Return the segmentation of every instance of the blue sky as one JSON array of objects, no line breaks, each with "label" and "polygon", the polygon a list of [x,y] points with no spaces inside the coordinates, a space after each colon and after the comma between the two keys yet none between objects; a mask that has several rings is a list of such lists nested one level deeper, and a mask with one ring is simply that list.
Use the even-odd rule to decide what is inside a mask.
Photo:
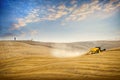
[{"label": "blue sky", "polygon": [[68,42],[83,41],[102,40],[119,40],[120,38],[120,0],[0,0],[0,38],[1,40],[8,39],[12,39],[16,35],[17,39],[21,39],[26,40],[33,39],[37,41],[62,42]]}]

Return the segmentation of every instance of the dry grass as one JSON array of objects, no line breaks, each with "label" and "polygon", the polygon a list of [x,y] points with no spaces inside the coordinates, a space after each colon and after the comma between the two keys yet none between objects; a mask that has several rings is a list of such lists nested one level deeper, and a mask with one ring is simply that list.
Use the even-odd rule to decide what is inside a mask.
[{"label": "dry grass", "polygon": [[116,49],[114,49],[98,54],[90,55],[86,55],[73,58],[56,58],[51,56],[50,54],[51,48],[43,46],[38,46],[30,45],[25,43],[19,42],[0,42],[0,80],[46,80],[44,79],[51,80],[71,80],[69,79],[78,80],[120,80],[120,48]]}]

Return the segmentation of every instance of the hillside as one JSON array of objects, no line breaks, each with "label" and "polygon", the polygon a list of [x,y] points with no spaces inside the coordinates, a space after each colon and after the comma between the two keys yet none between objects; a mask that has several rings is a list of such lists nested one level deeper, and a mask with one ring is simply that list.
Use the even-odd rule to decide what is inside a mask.
[{"label": "hillside", "polygon": [[[93,43],[76,43],[60,43],[62,44],[48,43],[37,42],[27,41],[0,41],[0,80],[46,80],[44,79],[51,80],[71,80],[69,79],[78,80],[119,80],[120,78],[120,49],[119,44],[120,42],[101,42],[101,46],[103,43],[108,50],[99,54],[90,55],[86,55],[74,57],[64,58],[58,58],[51,55],[51,54],[52,49],[57,49],[62,50],[65,46],[69,53],[69,49],[77,50],[79,48],[82,50],[83,46],[88,46],[87,49],[90,45],[94,47]],[[66,47],[66,46],[67,45],[71,45],[70,47]],[[81,44],[82,46],[82,48],[80,48]]]},{"label": "hillside", "polygon": [[[92,47],[96,47],[100,46],[102,48],[108,49],[120,47],[120,41],[89,41],[79,42],[65,43],[57,43],[43,42],[29,41],[21,41],[24,43],[31,44],[29,45],[42,46],[40,45],[52,48],[57,48],[61,49],[66,48],[64,46],[71,48],[78,49],[83,49],[88,50]],[[19,41],[17,42],[22,42],[20,41]]]}]

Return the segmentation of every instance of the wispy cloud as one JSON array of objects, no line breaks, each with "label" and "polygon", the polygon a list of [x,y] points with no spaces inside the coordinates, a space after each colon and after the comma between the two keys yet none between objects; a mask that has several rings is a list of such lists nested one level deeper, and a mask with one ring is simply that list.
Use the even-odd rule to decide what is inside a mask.
[{"label": "wispy cloud", "polygon": [[72,5],[77,4],[77,0],[71,0],[71,3]]},{"label": "wispy cloud", "polygon": [[[106,18],[112,15],[113,15],[113,14],[117,9],[118,11],[118,9],[120,6],[120,2],[116,1],[118,0],[111,0],[110,2],[103,4],[103,2],[100,3],[99,0],[94,0],[90,3],[86,3],[78,7],[67,17],[66,16],[66,21],[78,21],[83,20],[94,14],[96,14],[93,16],[101,18]],[[118,3],[114,4],[115,2],[119,2]]]},{"label": "wispy cloud", "polygon": [[39,22],[47,20],[55,20],[60,18],[68,13],[66,10],[66,9],[65,5],[61,5],[55,8],[54,6],[50,7],[45,7],[45,9],[37,8],[31,11],[27,16],[23,18],[19,18],[17,19],[18,23],[13,24],[14,28],[13,26],[12,29],[18,29],[18,28],[26,26],[26,24],[33,22]]},{"label": "wispy cloud", "polygon": [[91,16],[91,15],[95,15],[93,16],[101,18],[106,18],[112,15],[113,15],[113,13],[117,11],[120,6],[120,1],[116,0],[110,0],[110,1],[106,3],[105,4],[103,0],[103,2],[99,2],[99,0],[93,0],[93,1],[89,3],[85,3],[79,6],[78,7],[77,0],[72,0],[70,3],[73,5],[69,7],[64,4],[58,5],[60,6],[56,6],[52,5],[54,6],[39,7],[34,9],[26,16],[22,18],[19,18],[17,19],[18,23],[13,24],[12,30],[13,29],[18,29],[22,27],[25,27],[28,23],[39,22],[48,20],[52,21],[62,18],[64,16],[63,20],[64,22],[67,21],[77,21],[84,20]]},{"label": "wispy cloud", "polygon": [[36,22],[37,22],[41,19],[38,18],[39,14],[38,16],[39,10],[40,9],[35,9],[31,11],[27,16],[23,18],[19,18],[17,19],[18,23],[13,24],[12,30],[13,29],[18,29],[18,28],[26,26],[27,23]]},{"label": "wispy cloud", "polygon": [[[97,15],[99,18],[104,18],[102,19],[107,18],[111,16],[117,11],[120,9],[120,2],[116,0],[111,0],[109,3],[104,5],[102,10],[100,11],[102,12]],[[117,2],[117,3],[116,4],[116,2]]]}]

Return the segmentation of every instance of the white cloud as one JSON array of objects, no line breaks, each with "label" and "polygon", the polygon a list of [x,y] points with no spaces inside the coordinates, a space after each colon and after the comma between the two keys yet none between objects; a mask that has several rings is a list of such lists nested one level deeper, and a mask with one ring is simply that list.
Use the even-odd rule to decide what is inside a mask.
[{"label": "white cloud", "polygon": [[[99,0],[94,0],[90,3],[84,3],[83,5],[79,6],[77,4],[77,0],[72,0],[71,3],[74,6],[68,7],[67,8],[65,4],[64,4],[57,6],[58,7],[52,6],[41,8],[37,8],[32,10],[28,15],[23,18],[21,18],[17,19],[18,23],[14,24],[13,25],[12,29],[18,29],[25,26],[29,23],[38,22],[49,20],[56,20],[64,16],[64,20],[62,21],[77,21],[84,20],[91,16],[92,15],[96,16],[94,17],[102,18],[106,18],[113,15],[113,13],[115,13],[118,9],[120,6],[120,2],[119,2],[115,4],[112,3],[117,2],[117,0],[112,0],[109,2],[105,4],[101,3],[103,2],[99,3]],[[68,16],[65,16],[66,15]]]},{"label": "white cloud", "polygon": [[17,24],[13,24],[14,27],[11,28],[12,30],[17,29],[21,27],[23,27],[27,24],[23,21],[25,20],[21,18],[19,20],[18,18],[18,23]]},{"label": "white cloud", "polygon": [[99,2],[96,1],[94,2],[93,2],[89,4],[87,4],[87,3],[82,5],[74,10],[69,16],[69,17],[66,18],[67,21],[77,21],[85,19],[86,17],[95,12],[93,11],[101,8],[98,7],[100,6],[95,5]]},{"label": "white cloud", "polygon": [[59,8],[57,9],[61,10],[65,10],[66,8],[67,7],[63,4],[57,7]]},{"label": "white cloud", "polygon": [[68,21],[78,21],[83,20],[87,18],[92,15],[94,15],[96,17],[102,18],[106,18],[112,16],[114,12],[115,13],[117,11],[120,6],[120,2],[115,5],[116,4],[112,4],[118,0],[114,1],[116,0],[111,1],[108,3],[104,4],[104,6],[101,5],[103,5],[102,2],[100,3],[99,4],[99,0],[94,0],[90,3],[88,3],[84,4],[77,8],[67,17],[66,18],[65,20]]},{"label": "white cloud", "polygon": [[[113,15],[115,13],[118,11],[120,6],[119,6],[120,5],[120,2],[115,5],[113,5],[113,4],[115,1],[112,1],[112,0],[110,2],[109,4],[105,4],[104,7],[99,14],[96,15],[98,17],[103,19],[107,18]],[[116,1],[117,1],[117,0]]]},{"label": "white cloud", "polygon": [[39,10],[38,9],[34,9],[34,10],[30,12],[27,16],[23,18],[19,18],[17,19],[18,23],[13,24],[12,30],[16,29],[20,29],[18,28],[22,27],[26,26],[27,23],[36,22],[40,21],[39,20],[38,15],[39,17],[38,12]]},{"label": "white cloud", "polygon": [[54,20],[58,19],[62,17],[68,13],[66,9],[66,6],[65,5],[61,5],[55,8],[54,6],[47,8],[46,9],[46,10],[39,8],[32,10],[26,17],[17,19],[18,23],[13,24],[13,25],[12,29],[16,29],[26,26],[28,23],[37,22],[48,20]]},{"label": "white cloud", "polygon": [[71,3],[72,5],[77,4],[77,0],[71,0]]}]

